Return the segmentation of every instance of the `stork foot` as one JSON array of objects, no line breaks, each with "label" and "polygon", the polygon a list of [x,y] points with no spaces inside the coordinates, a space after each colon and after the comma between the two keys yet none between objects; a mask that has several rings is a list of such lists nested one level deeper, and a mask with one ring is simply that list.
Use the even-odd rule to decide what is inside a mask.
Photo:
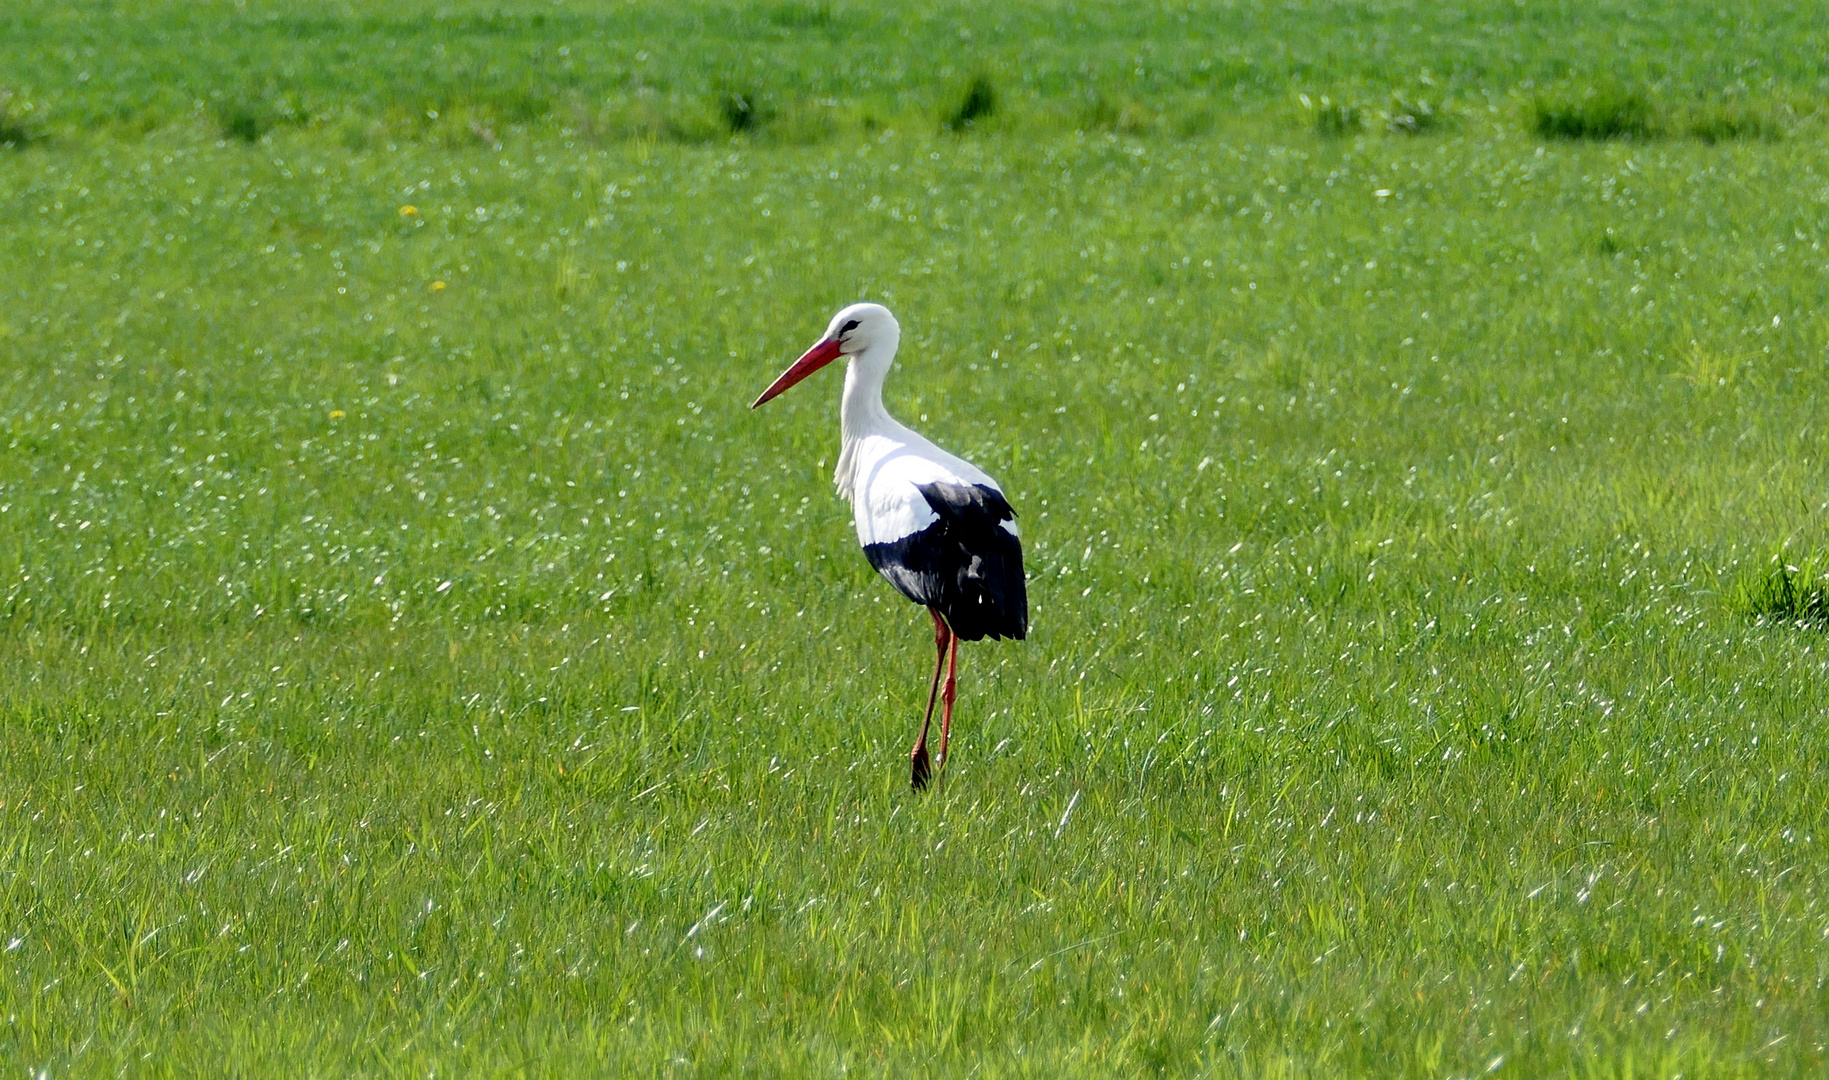
[{"label": "stork foot", "polygon": [[911,756],[911,788],[916,792],[921,792],[928,786],[932,773],[929,755],[925,744],[916,747]]}]

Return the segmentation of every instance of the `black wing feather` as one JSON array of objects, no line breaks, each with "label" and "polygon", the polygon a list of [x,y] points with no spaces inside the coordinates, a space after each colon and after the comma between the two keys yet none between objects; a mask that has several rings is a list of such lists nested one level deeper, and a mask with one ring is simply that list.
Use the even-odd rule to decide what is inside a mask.
[{"label": "black wing feather", "polygon": [[864,551],[871,564],[902,593],[914,601],[939,611],[957,637],[970,642],[988,637],[1022,639],[1028,631],[1026,585],[1020,540],[1001,524],[1015,519],[1014,510],[1000,492],[986,485],[932,483],[918,488],[939,519],[928,527],[893,542],[866,545]]}]

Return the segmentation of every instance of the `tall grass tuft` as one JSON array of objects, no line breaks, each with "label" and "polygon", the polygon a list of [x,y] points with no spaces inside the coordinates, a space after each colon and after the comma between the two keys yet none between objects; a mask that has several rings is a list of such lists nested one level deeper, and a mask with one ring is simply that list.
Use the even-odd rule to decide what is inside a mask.
[{"label": "tall grass tuft", "polygon": [[1532,107],[1532,128],[1540,137],[1569,140],[1602,140],[1650,137],[1656,133],[1656,113],[1645,99],[1634,92],[1610,89],[1590,92],[1578,98],[1539,98]]},{"label": "tall grass tuft", "polygon": [[764,118],[758,95],[751,91],[743,90],[732,90],[722,95],[718,102],[718,113],[726,131],[732,135],[752,133],[759,129]]},{"label": "tall grass tuft", "polygon": [[35,131],[22,119],[13,115],[11,109],[12,95],[10,91],[0,89],[0,149],[24,148],[37,137]]},{"label": "tall grass tuft", "polygon": [[1113,132],[1123,134],[1141,134],[1151,128],[1154,118],[1148,110],[1132,101],[1116,102],[1102,95],[1095,95],[1080,111],[1079,121],[1082,130]]},{"label": "tall grass tuft", "polygon": [[800,30],[831,26],[835,21],[835,12],[829,3],[800,1],[775,4],[767,13],[769,21],[780,27]]},{"label": "tall grass tuft", "polygon": [[1775,141],[1782,137],[1782,130],[1769,115],[1743,106],[1716,106],[1691,116],[1685,130],[1690,136],[1710,145],[1737,140],[1754,140]]},{"label": "tall grass tuft", "polygon": [[213,111],[219,132],[224,138],[251,144],[259,141],[272,126],[271,120],[257,107],[245,101],[234,99],[218,103]]},{"label": "tall grass tuft", "polygon": [[962,96],[949,112],[943,125],[949,131],[961,131],[969,129],[996,113],[998,106],[998,96],[995,88],[988,76],[980,74],[973,77]]},{"label": "tall grass tuft", "polygon": [[471,137],[475,142],[493,150],[499,151],[503,146],[493,126],[485,120],[479,118],[470,120],[466,129]]},{"label": "tall grass tuft", "polygon": [[1422,99],[1413,99],[1401,94],[1394,94],[1388,111],[1384,115],[1385,125],[1388,131],[1404,134],[1425,134],[1440,130],[1445,116],[1429,102]]},{"label": "tall grass tuft", "polygon": [[210,110],[222,138],[251,144],[257,142],[270,131],[282,125],[302,125],[309,121],[309,113],[285,95],[243,90],[239,93],[213,95]]},{"label": "tall grass tuft", "polygon": [[1324,138],[1339,138],[1357,133],[1363,128],[1364,122],[1362,112],[1358,107],[1343,103],[1336,103],[1325,95],[1314,101],[1304,94],[1298,99],[1311,114],[1311,124],[1316,134]]},{"label": "tall grass tuft", "polygon": [[1829,557],[1812,555],[1796,563],[1785,562],[1782,557],[1775,558],[1773,568],[1743,587],[1742,606],[1749,615],[1764,622],[1829,629]]}]

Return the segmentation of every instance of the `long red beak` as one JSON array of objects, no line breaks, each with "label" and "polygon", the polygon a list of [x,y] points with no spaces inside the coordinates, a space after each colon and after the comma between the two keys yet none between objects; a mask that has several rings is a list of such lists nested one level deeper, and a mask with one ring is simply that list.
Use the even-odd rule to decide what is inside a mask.
[{"label": "long red beak", "polygon": [[752,404],[751,409],[756,408],[783,393],[841,355],[839,342],[832,339],[822,339],[798,359],[771,384]]}]

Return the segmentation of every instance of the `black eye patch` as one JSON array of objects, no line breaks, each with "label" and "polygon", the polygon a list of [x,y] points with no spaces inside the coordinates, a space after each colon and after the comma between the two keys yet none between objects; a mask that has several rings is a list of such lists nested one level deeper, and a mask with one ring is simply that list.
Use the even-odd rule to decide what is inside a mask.
[{"label": "black eye patch", "polygon": [[840,331],[841,335],[848,333],[858,327],[860,321],[856,320],[848,320],[841,326]]}]

